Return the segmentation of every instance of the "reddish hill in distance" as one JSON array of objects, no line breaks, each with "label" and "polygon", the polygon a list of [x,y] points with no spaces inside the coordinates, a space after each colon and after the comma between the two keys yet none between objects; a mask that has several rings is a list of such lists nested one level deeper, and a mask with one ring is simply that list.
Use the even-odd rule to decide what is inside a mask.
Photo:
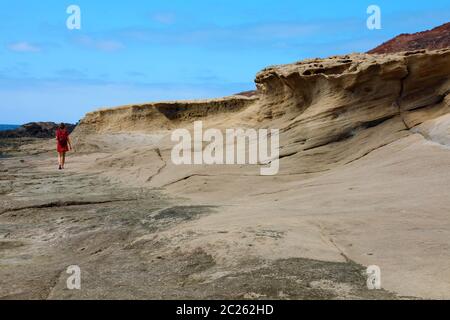
[{"label": "reddish hill in distance", "polygon": [[411,51],[425,49],[440,49],[450,47],[450,22],[449,22],[431,30],[410,34],[402,34],[386,42],[374,49],[367,52],[371,54],[381,54],[405,51]]}]

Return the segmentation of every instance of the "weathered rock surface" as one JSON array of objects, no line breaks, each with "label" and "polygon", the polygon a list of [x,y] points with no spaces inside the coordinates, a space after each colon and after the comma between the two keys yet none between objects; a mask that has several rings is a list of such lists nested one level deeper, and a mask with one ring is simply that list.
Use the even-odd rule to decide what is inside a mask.
[{"label": "weathered rock surface", "polygon": [[[410,52],[392,55],[352,55],[303,61],[296,64],[267,68],[257,75],[256,82],[261,93],[260,104],[254,115],[262,125],[279,126],[282,130],[282,156],[294,157],[311,171],[321,170],[337,163],[346,163],[354,160],[381,146],[391,142],[407,134],[407,130],[425,121],[448,112],[449,108],[447,97],[450,86],[450,49],[431,52]],[[318,152],[320,160],[313,159],[305,164],[305,159],[313,157]]]},{"label": "weathered rock surface", "polygon": [[77,130],[78,135],[93,133],[122,132],[143,131],[147,132],[174,128],[178,127],[184,123],[202,119],[208,117],[225,117],[230,113],[237,113],[256,101],[258,97],[234,96],[217,99],[190,101],[174,101],[151,103],[147,104],[122,106],[117,108],[100,110],[89,113],[82,119],[78,125]]},{"label": "weathered rock surface", "polygon": [[[156,103],[96,111],[87,115],[73,133],[76,154],[71,154],[65,172],[55,171],[54,142],[22,148],[16,157],[0,160],[0,202],[0,298],[178,298],[381,299],[408,297],[449,298],[450,222],[448,214],[450,205],[449,99],[450,49],[385,55],[360,54],[310,60],[265,69],[256,76],[258,94],[251,97],[238,96],[208,101]],[[175,166],[171,160],[170,131],[181,127],[191,129],[194,120],[203,120],[206,128],[280,128],[281,162],[279,175],[260,177],[259,166]],[[366,289],[365,268],[368,264],[381,266],[383,291],[370,291]],[[83,270],[82,291],[67,291],[65,267],[78,264]],[[45,153],[30,156],[38,148]]]},{"label": "weathered rock surface", "polygon": [[[199,102],[178,102],[150,104],[102,110],[88,114],[80,123],[74,135],[81,139],[80,146],[86,145],[82,138],[87,133],[152,132],[168,130],[180,127],[191,127],[194,121],[203,120],[206,126],[222,128],[247,127],[268,127],[280,129],[282,173],[289,174],[322,171],[351,162],[382,146],[408,135],[410,129],[426,121],[447,113],[449,109],[448,96],[450,85],[450,48],[445,50],[409,52],[391,55],[357,54],[320,59],[307,60],[292,64],[266,68],[255,77],[259,93],[251,98],[235,97]],[[158,179],[162,185],[174,180],[163,176]],[[183,179],[183,170],[177,170]],[[195,171],[201,173],[202,167]]]}]

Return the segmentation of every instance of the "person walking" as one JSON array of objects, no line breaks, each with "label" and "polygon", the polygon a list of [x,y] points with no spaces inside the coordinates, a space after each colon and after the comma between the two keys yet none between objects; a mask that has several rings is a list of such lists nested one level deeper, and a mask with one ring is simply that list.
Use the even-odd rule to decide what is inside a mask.
[{"label": "person walking", "polygon": [[57,149],[58,154],[59,170],[60,170],[64,169],[66,152],[72,150],[72,147],[68,131],[64,123],[61,123],[56,131]]}]

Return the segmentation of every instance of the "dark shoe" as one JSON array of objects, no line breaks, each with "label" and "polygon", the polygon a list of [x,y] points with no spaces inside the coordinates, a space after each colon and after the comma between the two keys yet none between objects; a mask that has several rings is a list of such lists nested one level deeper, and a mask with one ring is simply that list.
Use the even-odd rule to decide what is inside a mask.
[{"label": "dark shoe", "polygon": [[60,170],[62,170],[62,166],[60,164],[59,169]]}]

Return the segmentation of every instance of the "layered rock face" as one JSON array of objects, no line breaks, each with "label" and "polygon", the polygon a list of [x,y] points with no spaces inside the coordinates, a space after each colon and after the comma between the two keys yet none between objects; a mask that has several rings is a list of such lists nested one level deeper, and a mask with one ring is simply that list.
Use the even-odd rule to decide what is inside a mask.
[{"label": "layered rock face", "polygon": [[249,97],[240,95],[212,100],[156,103],[140,105],[134,105],[96,111],[88,114],[80,123],[76,130],[76,135],[81,137],[87,134],[141,131],[152,132],[180,127],[192,128],[192,123],[197,120],[204,120],[206,125],[224,128],[247,127],[280,129],[281,169],[284,173],[322,172],[334,166],[348,163],[360,158],[378,148],[410,134],[410,129],[428,120],[449,112],[450,66],[450,48],[432,51],[421,50],[385,55],[357,54],[331,57],[326,59],[311,59],[292,64],[269,67],[258,73],[255,80],[258,91]]},{"label": "layered rock face", "polygon": [[218,116],[229,113],[235,113],[240,111],[257,100],[257,96],[249,97],[236,95],[229,97],[217,99],[190,101],[173,101],[135,105],[129,105],[111,109],[105,109],[92,112],[87,114],[85,118],[81,120],[76,130],[76,134],[81,135],[87,133],[124,132],[137,131],[147,131],[169,129],[177,127],[184,122],[188,122],[214,116]]},{"label": "layered rock face", "polygon": [[449,112],[449,101],[447,97],[450,87],[450,50],[408,52],[391,55],[374,55],[362,54],[333,57],[326,59],[316,59],[303,61],[295,64],[271,67],[264,70],[257,75],[256,81],[261,97],[254,116],[259,126],[278,126],[283,132],[281,140],[283,147],[282,156],[295,156],[302,164],[313,155],[320,155],[320,161],[313,160],[307,167],[323,167],[323,164],[351,161],[408,133],[409,129],[427,120]]}]

